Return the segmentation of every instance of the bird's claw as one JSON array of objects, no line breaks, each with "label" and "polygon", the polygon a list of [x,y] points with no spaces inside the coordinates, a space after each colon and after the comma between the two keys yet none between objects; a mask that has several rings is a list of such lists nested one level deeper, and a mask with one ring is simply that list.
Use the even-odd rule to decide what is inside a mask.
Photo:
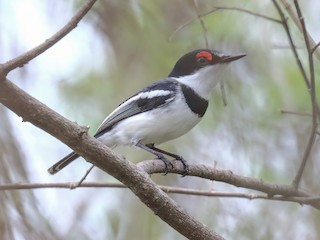
[{"label": "bird's claw", "polygon": [[184,171],[182,174],[182,177],[185,177],[187,174],[188,176],[189,166],[186,160],[185,160],[181,157],[180,156],[178,157],[174,160],[180,161],[182,163]]},{"label": "bird's claw", "polygon": [[[173,170],[174,166],[171,161],[167,160],[164,156],[158,156],[158,159],[162,161],[165,165],[165,171],[163,175],[164,176],[168,174],[169,168],[169,166],[171,170],[172,168]],[[188,175],[189,167],[189,166],[186,160],[185,160],[181,157],[179,156],[175,158],[175,160],[181,162],[183,166],[184,172],[182,173],[182,177],[183,177],[187,175]]]},{"label": "bird's claw", "polygon": [[173,165],[171,161],[168,160],[164,157],[158,157],[158,159],[162,161],[165,165],[165,171],[163,175],[163,176],[167,175],[169,170],[169,165],[171,169],[173,169]]}]

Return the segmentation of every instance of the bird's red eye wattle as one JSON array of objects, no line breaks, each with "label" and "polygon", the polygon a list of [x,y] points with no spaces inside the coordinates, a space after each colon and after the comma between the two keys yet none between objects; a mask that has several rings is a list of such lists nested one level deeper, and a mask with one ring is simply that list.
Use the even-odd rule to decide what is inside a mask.
[{"label": "bird's red eye wattle", "polygon": [[208,61],[208,62],[212,61],[212,53],[211,53],[207,51],[202,51],[198,53],[197,52],[196,57],[197,61],[198,59],[202,59]]}]

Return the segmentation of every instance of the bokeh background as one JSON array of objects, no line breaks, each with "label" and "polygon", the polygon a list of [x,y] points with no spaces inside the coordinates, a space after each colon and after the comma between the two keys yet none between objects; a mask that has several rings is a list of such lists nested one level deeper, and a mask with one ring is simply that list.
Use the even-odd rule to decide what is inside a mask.
[{"label": "bokeh background", "polygon": [[[32,95],[69,119],[83,125],[90,125],[90,132],[94,133],[102,120],[121,102],[144,86],[164,77],[168,74],[179,57],[190,50],[205,47],[204,32],[198,20],[174,32],[197,16],[197,11],[204,14],[215,6],[238,7],[279,19],[278,15],[271,1],[229,1],[207,0],[199,1],[197,10],[193,1],[179,0],[140,1],[106,0],[97,2],[93,8],[73,31],[56,45],[23,67],[9,74],[9,78]],[[309,96],[281,25],[273,22],[237,11],[221,10],[204,17],[210,47],[226,53],[247,53],[247,57],[232,64],[225,74],[226,97],[228,104],[224,106],[219,88],[213,91],[209,108],[202,122],[189,133],[179,139],[163,144],[163,148],[182,155],[191,163],[202,163],[233,171],[238,174],[259,178],[276,183],[289,184],[294,177],[302,157],[311,128],[311,117],[291,114],[282,114],[281,109],[302,113],[311,113],[311,105]],[[104,189],[43,189],[0,192],[0,239],[185,239],[159,219],[127,189]],[[230,198],[215,198],[172,194],[171,196],[192,215],[228,239],[320,239],[320,213],[313,208],[292,203]],[[82,159],[75,162],[59,174],[50,177],[46,169],[70,151],[64,144],[16,116],[4,107],[0,105],[0,184],[30,182],[34,183],[79,181],[90,165]],[[21,0],[0,0],[0,61],[4,62],[24,52],[42,42],[65,24],[85,1]],[[155,175],[151,178],[158,184],[198,189],[237,192],[253,192],[223,184],[193,177],[168,176]],[[319,195],[319,140],[317,139],[302,181],[302,188]],[[300,1],[308,29],[316,41],[319,43],[320,1]],[[149,154],[133,148],[117,148],[119,152],[135,163],[150,158]],[[295,43],[303,63],[308,64],[302,36],[293,23],[289,21]],[[99,181],[116,182],[114,178],[95,168],[86,181]],[[319,80],[319,61],[315,60],[316,76]]]}]

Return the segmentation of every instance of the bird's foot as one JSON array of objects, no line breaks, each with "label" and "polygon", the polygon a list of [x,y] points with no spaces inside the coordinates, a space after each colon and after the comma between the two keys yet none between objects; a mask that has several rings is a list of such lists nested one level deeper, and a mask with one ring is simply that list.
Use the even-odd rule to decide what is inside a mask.
[{"label": "bird's foot", "polygon": [[180,156],[178,156],[174,159],[181,162],[183,166],[184,172],[182,173],[182,177],[186,176],[187,174],[188,176],[189,166],[186,160],[185,160]]},{"label": "bird's foot", "polygon": [[171,169],[173,169],[173,165],[171,161],[167,160],[163,155],[159,155],[158,158],[160,160],[165,164],[165,171],[163,175],[164,176],[168,174],[169,167],[169,165]]}]

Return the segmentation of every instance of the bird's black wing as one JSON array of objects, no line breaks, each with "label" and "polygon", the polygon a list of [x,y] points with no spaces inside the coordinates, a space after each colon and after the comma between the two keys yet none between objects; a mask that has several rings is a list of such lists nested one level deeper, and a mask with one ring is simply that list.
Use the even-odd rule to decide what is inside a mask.
[{"label": "bird's black wing", "polygon": [[94,137],[98,137],[108,131],[116,124],[120,121],[127,118],[140,113],[148,111],[152,109],[158,108],[163,106],[174,100],[176,93],[176,89],[179,83],[173,79],[167,78],[156,82],[149,86],[144,88],[140,91],[119,105],[102,123],[98,129]]}]

